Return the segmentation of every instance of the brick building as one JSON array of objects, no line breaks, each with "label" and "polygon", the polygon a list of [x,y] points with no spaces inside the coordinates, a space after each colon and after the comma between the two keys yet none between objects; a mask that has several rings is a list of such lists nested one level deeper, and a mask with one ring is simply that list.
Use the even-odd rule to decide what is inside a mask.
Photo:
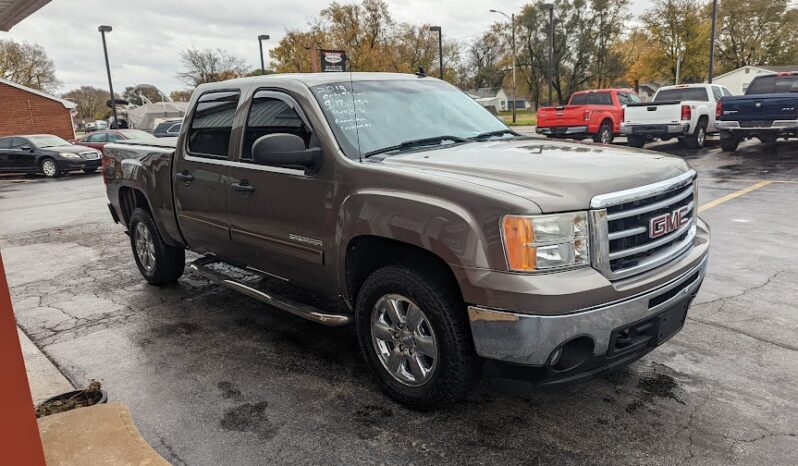
[{"label": "brick building", "polygon": [[75,103],[5,80],[0,79],[0,136],[4,136],[16,134],[52,134],[65,139],[71,139],[75,137],[71,111],[77,107]]}]

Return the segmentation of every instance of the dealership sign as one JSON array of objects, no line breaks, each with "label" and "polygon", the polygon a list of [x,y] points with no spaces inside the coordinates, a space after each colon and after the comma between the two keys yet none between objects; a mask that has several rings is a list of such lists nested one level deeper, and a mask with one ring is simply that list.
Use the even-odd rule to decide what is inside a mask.
[{"label": "dealership sign", "polygon": [[343,72],[347,71],[347,57],[345,51],[341,50],[319,50],[321,63],[321,72]]}]

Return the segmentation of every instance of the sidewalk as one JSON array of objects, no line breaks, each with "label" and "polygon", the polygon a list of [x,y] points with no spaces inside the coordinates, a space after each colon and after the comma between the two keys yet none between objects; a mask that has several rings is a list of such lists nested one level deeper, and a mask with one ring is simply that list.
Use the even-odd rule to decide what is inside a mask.
[{"label": "sidewalk", "polygon": [[31,392],[32,398],[35,404],[44,399],[51,396],[73,390],[73,386],[63,375],[53,363],[39,349],[18,326],[18,333]]}]

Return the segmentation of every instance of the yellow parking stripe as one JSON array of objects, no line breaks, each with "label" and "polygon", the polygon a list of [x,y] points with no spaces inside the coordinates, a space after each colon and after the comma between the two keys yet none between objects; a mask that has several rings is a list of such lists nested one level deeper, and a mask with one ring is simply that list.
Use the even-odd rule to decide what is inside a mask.
[{"label": "yellow parking stripe", "polygon": [[[728,182],[759,182],[765,180],[752,179],[730,178],[716,178],[700,177],[698,181],[705,181]],[[767,180],[774,183],[798,184],[798,180]]]},{"label": "yellow parking stripe", "polygon": [[760,181],[760,182],[724,196],[704,204],[699,207],[699,213],[707,210],[733,199],[764,187],[772,183],[772,181]]}]

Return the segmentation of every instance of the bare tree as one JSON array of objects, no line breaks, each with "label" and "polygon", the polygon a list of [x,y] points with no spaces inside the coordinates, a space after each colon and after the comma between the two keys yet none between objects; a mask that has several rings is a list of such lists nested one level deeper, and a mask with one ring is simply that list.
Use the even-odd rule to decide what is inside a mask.
[{"label": "bare tree", "polygon": [[187,102],[191,97],[193,93],[193,89],[183,89],[181,90],[174,90],[170,92],[170,98],[175,102]]},{"label": "bare tree", "polygon": [[76,103],[77,105],[78,118],[89,120],[105,119],[109,115],[110,111],[106,104],[109,97],[108,91],[89,86],[81,86],[80,88],[72,90],[61,96]]},{"label": "bare tree", "polygon": [[49,59],[45,51],[39,44],[19,43],[12,40],[0,40],[0,77],[28,87],[48,92],[54,92],[61,84],[55,76],[55,67],[53,61]]},{"label": "bare tree", "polygon": [[227,51],[220,49],[207,49],[201,50],[189,48],[181,52],[181,60],[185,69],[177,74],[177,78],[190,86],[196,86],[200,84],[225,80],[244,76],[249,71],[245,61],[241,58],[231,55]]}]

